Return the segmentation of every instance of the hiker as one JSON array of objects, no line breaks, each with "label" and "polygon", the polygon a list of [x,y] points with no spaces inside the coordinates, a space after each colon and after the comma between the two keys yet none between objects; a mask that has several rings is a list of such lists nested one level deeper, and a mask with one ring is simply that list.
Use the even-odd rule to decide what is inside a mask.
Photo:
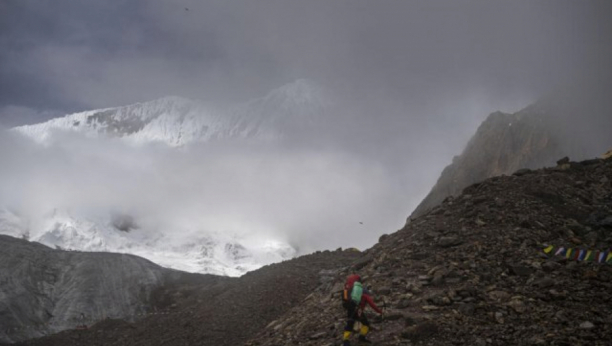
[{"label": "hiker", "polygon": [[352,334],[355,322],[357,321],[361,323],[359,342],[364,343],[372,343],[366,337],[369,331],[370,324],[364,311],[367,304],[378,313],[383,314],[382,310],[375,305],[368,289],[363,287],[361,276],[354,274],[348,277],[344,287],[343,298],[343,306],[347,312],[347,321],[343,335],[343,346],[350,346],[350,338]]}]

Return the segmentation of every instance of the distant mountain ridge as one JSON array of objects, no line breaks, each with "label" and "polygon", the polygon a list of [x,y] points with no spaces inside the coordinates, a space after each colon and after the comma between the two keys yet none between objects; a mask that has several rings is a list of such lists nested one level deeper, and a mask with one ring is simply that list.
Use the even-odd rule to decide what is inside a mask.
[{"label": "distant mountain ridge", "polygon": [[445,168],[431,191],[412,213],[408,220],[416,218],[442,202],[446,197],[459,195],[464,188],[491,177],[511,174],[522,168],[534,169],[554,165],[556,161],[566,156],[574,160],[583,160],[599,156],[612,146],[612,137],[610,133],[612,125],[612,87],[609,81],[583,80],[569,87],[561,88],[520,111],[513,114],[498,112],[492,113],[479,127],[461,154],[453,159],[452,163]]},{"label": "distant mountain ridge", "polygon": [[310,125],[314,125],[320,120],[325,110],[331,103],[324,88],[309,80],[300,79],[274,90],[263,97],[258,98],[220,110],[209,106],[202,102],[177,96],[168,96],[156,100],[118,107],[93,110],[71,114],[38,124],[19,126],[14,129],[41,143],[47,142],[55,131],[77,132],[92,137],[99,136],[120,137],[137,143],[162,142],[172,146],[180,146],[194,142],[233,138],[251,138],[265,140],[281,139],[293,130]]}]

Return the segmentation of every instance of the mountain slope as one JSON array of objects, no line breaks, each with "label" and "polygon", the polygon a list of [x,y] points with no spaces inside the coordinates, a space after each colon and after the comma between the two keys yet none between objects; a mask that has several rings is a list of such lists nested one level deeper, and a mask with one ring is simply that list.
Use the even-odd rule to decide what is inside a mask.
[{"label": "mountain slope", "polygon": [[183,284],[170,287],[162,296],[171,298],[164,301],[167,308],[134,323],[129,323],[116,319],[99,322],[86,330],[71,330],[41,338],[21,342],[16,345],[60,345],[64,346],[77,345],[148,345],[241,345],[250,337],[264,329],[266,325],[300,303],[320,284],[330,281],[337,271],[351,264],[359,257],[359,252],[338,250],[333,252],[326,251],[304,256],[280,263],[267,266],[249,273],[239,278],[226,278],[214,285]]},{"label": "mountain slope", "polygon": [[612,318],[608,312],[611,295],[612,266],[608,264],[573,260],[574,256],[544,256],[544,244],[574,249],[606,251],[603,258],[610,258],[609,246],[612,242],[612,159],[568,163],[558,167],[493,178],[471,186],[456,198],[451,198],[415,220],[398,232],[381,237],[380,242],[365,252],[360,265],[342,272],[326,285],[321,285],[307,300],[270,324],[246,345],[253,346],[291,345],[338,345],[342,334],[344,312],[339,305],[343,279],[354,271],[365,277],[366,283],[371,285],[378,304],[387,306],[384,320],[374,319],[374,330],[370,336],[376,345],[560,345],[579,344],[608,345],[612,334]]},{"label": "mountain slope", "polygon": [[465,187],[493,176],[508,175],[522,168],[539,168],[552,165],[561,157],[568,156],[576,161],[586,159],[595,153],[602,153],[612,146],[612,139],[609,135],[609,130],[612,126],[612,101],[609,96],[612,92],[612,86],[609,81],[582,80],[571,86],[556,91],[518,112],[513,114],[498,112],[491,114],[480,126],[461,154],[453,159],[452,163],[445,168],[431,191],[410,215],[409,220],[423,214],[449,196],[457,196]]},{"label": "mountain slope", "polygon": [[183,345],[187,344],[268,346],[277,345],[339,345],[345,316],[340,305],[340,293],[346,274],[358,272],[372,288],[378,304],[386,303],[385,320],[372,318],[373,328],[370,338],[378,345],[487,345],[582,344],[605,345],[612,336],[612,318],[607,311],[611,300],[612,267],[608,264],[578,261],[561,256],[546,257],[542,251],[544,244],[583,249],[607,249],[612,239],[612,159],[581,162],[570,162],[562,166],[489,179],[469,187],[458,198],[451,198],[396,233],[382,236],[378,244],[361,254],[350,251],[323,252],[272,265],[250,273],[216,291],[197,287],[183,291],[170,315],[156,315],[132,324],[119,321],[98,324],[85,331],[74,330],[25,342],[19,345]]},{"label": "mountain slope", "polygon": [[54,250],[42,245],[0,234],[0,326],[0,341],[6,342],[23,340],[73,328],[79,324],[90,323],[108,318],[122,318],[130,321],[145,313],[151,312],[154,308],[153,293],[161,287],[192,279],[201,284],[207,285],[217,282],[221,278],[210,276],[189,274],[162,268],[144,259],[129,255],[101,253],[85,253]]}]

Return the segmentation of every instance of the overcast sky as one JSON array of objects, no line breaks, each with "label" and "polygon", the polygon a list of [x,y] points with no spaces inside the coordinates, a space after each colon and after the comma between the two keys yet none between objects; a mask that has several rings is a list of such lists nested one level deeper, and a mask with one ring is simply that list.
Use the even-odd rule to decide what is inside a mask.
[{"label": "overcast sky", "polygon": [[[386,232],[394,230],[431,188],[442,168],[462,149],[481,121],[496,110],[517,111],[560,84],[589,73],[609,72],[612,59],[612,1],[513,1],[444,1],[322,0],[286,1],[174,0],[170,1],[120,0],[0,0],[0,128],[33,123],[71,112],[124,105],[170,95],[200,99],[222,107],[263,96],[272,89],[304,77],[332,89],[346,112],[355,114],[353,125],[361,127],[370,156],[381,159],[376,162],[361,161],[345,151],[319,154],[262,151],[259,157],[271,166],[240,178],[243,185],[260,186],[318,166],[323,167],[299,178],[303,183],[277,186],[265,193],[271,198],[290,191],[308,201],[292,210],[293,224],[307,225],[326,195],[309,195],[312,184],[326,186],[352,201],[371,200],[376,206],[325,200],[344,205],[334,215],[346,221],[354,210],[369,211]],[[110,156],[98,148],[87,153],[65,149],[36,154],[41,157],[57,157],[42,162],[74,161],[66,157]],[[16,162],[10,177],[21,177],[25,189],[37,177],[23,178],[23,169],[37,170],[38,160],[24,162],[5,149],[0,154]],[[57,177],[81,178],[90,174],[91,166],[69,167],[72,173],[58,173]],[[156,152],[150,156],[161,171],[171,159]],[[233,162],[248,172],[252,167],[252,157],[240,157]],[[160,186],[156,180],[138,185],[144,192],[153,187],[172,190],[177,186]],[[121,168],[139,177],[140,170],[131,164]],[[225,178],[232,170],[218,169],[215,177]],[[194,156],[178,160],[182,168],[188,166]],[[226,154],[210,158],[213,163],[225,162]],[[385,148],[373,145],[377,138],[385,138]],[[253,187],[252,195],[255,201],[262,192]],[[133,184],[136,179],[126,179],[126,186]],[[159,199],[164,199],[168,192],[160,192]],[[227,207],[236,203],[228,197]],[[122,148],[108,153],[125,153]],[[205,164],[194,171],[209,169]]]},{"label": "overcast sky", "polygon": [[177,95],[226,104],[261,96],[271,89],[299,78],[307,78],[331,85],[357,100],[365,101],[386,115],[402,116],[405,121],[433,117],[443,121],[467,111],[470,99],[492,109],[472,109],[489,113],[499,108],[512,110],[533,99],[558,81],[596,63],[607,64],[610,59],[611,1],[341,1],[189,1],[129,1],[1,0],[0,5],[0,115],[5,126],[32,122],[61,113],[144,101],[167,95]]}]

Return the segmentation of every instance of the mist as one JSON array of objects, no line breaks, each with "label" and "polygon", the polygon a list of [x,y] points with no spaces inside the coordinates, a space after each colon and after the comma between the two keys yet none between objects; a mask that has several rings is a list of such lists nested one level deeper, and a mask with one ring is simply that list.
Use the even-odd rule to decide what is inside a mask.
[{"label": "mist", "polygon": [[[558,87],[586,75],[608,76],[612,59],[610,1],[333,1],[263,1],[251,2],[179,0],[170,2],[130,1],[49,1],[7,0],[0,3],[0,125],[7,127],[41,122],[71,112],[124,105],[174,95],[199,99],[219,109],[257,98],[278,87],[301,78],[311,79],[334,91],[335,112],[325,119],[333,130],[329,136],[308,132],[298,133],[299,144],[288,146],[246,143],[192,145],[177,150],[160,145],[135,146],[116,139],[90,139],[59,132],[51,145],[38,146],[10,131],[0,134],[0,202],[24,213],[39,215],[59,207],[86,213],[103,211],[132,214],[143,228],[180,236],[183,232],[229,232],[267,235],[290,243],[302,251],[353,246],[370,247],[380,235],[402,228],[405,219],[432,187],[444,167],[460,152],[481,122],[493,111],[516,112]],[[580,90],[588,95],[593,85]],[[609,115],[601,113],[603,124]]]},{"label": "mist", "polygon": [[341,247],[367,247],[374,243],[379,235],[401,228],[408,200],[401,194],[394,194],[400,183],[400,177],[381,164],[340,150],[324,152],[301,148],[284,149],[268,144],[198,144],[177,149],[161,145],[133,145],[119,139],[89,138],[76,134],[57,133],[52,143],[45,146],[34,143],[18,134],[2,131],[0,158],[4,168],[0,172],[0,203],[21,215],[36,219],[58,209],[91,216],[107,213],[129,214],[144,231],[159,232],[178,238],[189,233],[221,233],[268,238],[288,243],[303,252]]}]

